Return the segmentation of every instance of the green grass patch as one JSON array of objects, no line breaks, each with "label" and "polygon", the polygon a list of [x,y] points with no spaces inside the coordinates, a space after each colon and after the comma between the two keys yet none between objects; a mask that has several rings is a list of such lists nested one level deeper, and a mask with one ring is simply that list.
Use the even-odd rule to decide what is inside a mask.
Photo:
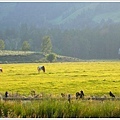
[{"label": "green grass patch", "polygon": [[68,103],[67,101],[60,101],[52,99],[49,99],[39,102],[34,101],[30,102],[31,101],[15,102],[9,102],[3,103],[5,102],[0,102],[0,117],[15,118],[53,118],[115,118],[120,117],[120,101],[103,101],[105,102],[97,101],[80,101],[82,100],[76,101],[72,101],[72,103]]}]

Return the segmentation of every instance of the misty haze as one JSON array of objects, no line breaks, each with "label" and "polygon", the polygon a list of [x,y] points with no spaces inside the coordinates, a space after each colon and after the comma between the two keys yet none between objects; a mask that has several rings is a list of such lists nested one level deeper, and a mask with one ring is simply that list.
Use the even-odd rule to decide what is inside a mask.
[{"label": "misty haze", "polygon": [[[42,52],[41,44],[45,36],[49,37],[51,44],[51,51],[49,52],[55,53],[59,55],[67,56],[82,59],[119,59],[120,37],[120,3],[118,2],[60,2],[5,2],[0,2],[0,38],[4,45],[5,46],[0,49],[16,51],[27,50],[35,52]],[[30,46],[26,49],[22,48],[25,41]]]}]

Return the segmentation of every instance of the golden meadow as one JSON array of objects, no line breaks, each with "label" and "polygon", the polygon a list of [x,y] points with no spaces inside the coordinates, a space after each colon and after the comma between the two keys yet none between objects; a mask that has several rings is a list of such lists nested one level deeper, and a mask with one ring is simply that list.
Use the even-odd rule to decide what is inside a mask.
[{"label": "golden meadow", "polygon": [[[77,91],[84,90],[85,97],[90,96],[104,96],[109,97],[109,91],[112,91],[116,97],[120,97],[120,61],[87,61],[83,62],[49,63],[36,63],[14,64],[0,64],[3,69],[3,73],[0,73],[0,91],[3,95],[6,90],[10,93],[15,93],[17,92],[23,95],[28,96],[33,89],[37,94],[41,93],[49,96],[49,95],[60,98],[61,93],[70,94],[74,96]],[[1,102],[0,107],[0,117],[56,117],[110,117],[120,117],[120,101],[95,101],[87,100],[89,101],[79,100],[74,100],[70,103],[68,103],[67,99],[63,101],[57,100],[47,99],[49,100],[35,102],[33,103],[28,103],[23,105],[23,103],[17,104],[15,100],[15,102]],[[36,67],[40,65],[44,65],[46,69],[46,73],[41,72],[39,74]]]},{"label": "golden meadow", "polygon": [[[52,94],[56,95],[62,93],[71,94],[75,94],[77,90],[78,91],[83,90],[86,96],[87,95],[102,95],[107,94],[110,90],[112,91],[119,96],[120,94],[120,62],[77,62],[73,63],[67,62],[69,63],[40,63],[42,64],[36,63],[15,64],[2,64],[1,66],[3,69],[3,73],[0,73],[0,92],[6,92],[4,91],[13,92],[18,92],[22,94],[29,94],[31,90],[34,90],[39,93],[41,92],[44,93]],[[39,74],[36,67],[40,65],[44,65],[46,69],[46,73],[41,72]]]}]

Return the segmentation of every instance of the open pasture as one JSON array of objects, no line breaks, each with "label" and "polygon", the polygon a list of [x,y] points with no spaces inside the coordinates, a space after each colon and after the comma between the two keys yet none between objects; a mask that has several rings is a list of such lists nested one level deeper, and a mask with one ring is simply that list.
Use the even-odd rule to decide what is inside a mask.
[{"label": "open pasture", "polygon": [[[2,64],[0,65],[3,69],[3,73],[0,73],[0,92],[3,93],[6,91],[13,93],[17,92],[21,94],[27,95],[30,94],[31,89],[36,91],[36,93],[40,93],[56,95],[58,96],[62,93],[76,95],[74,94],[78,91],[83,90],[85,94],[85,96],[93,96],[95,95],[100,96],[105,95],[109,96],[109,91],[112,91],[116,96],[120,97],[120,90],[119,92],[120,84],[120,63],[119,61],[115,62],[104,62],[100,61],[96,62],[90,62],[81,62],[51,63],[34,63],[14,64]],[[40,65],[44,65],[46,69],[47,70],[44,74],[42,70],[39,74],[36,68]]]}]

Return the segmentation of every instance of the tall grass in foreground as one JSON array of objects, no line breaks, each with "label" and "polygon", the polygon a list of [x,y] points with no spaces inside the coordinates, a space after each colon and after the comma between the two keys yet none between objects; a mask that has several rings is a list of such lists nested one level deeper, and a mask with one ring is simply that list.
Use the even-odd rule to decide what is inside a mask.
[{"label": "tall grass in foreground", "polygon": [[18,118],[94,118],[101,118],[120,117],[120,101],[89,101],[79,100],[71,101],[71,103],[68,103],[68,101],[50,100],[49,98],[49,100],[39,101],[31,101],[16,102],[18,101],[11,102],[7,101],[5,102],[0,102],[0,117],[16,118],[20,117]]}]

